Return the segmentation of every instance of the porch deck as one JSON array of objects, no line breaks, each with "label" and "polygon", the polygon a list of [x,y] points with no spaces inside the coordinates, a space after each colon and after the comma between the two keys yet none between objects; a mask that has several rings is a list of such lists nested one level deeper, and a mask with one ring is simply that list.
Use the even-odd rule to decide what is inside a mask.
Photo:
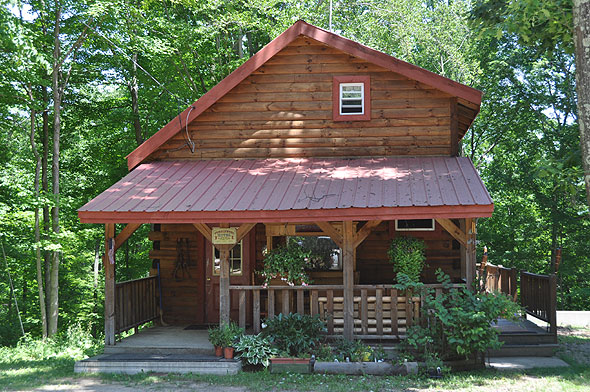
[{"label": "porch deck", "polygon": [[189,329],[185,326],[155,326],[143,329],[137,333],[123,339],[112,346],[105,346],[105,354],[112,354],[143,353],[169,355],[172,354],[182,354],[205,355],[214,356],[214,348],[208,340],[208,333],[205,327],[198,329]]}]

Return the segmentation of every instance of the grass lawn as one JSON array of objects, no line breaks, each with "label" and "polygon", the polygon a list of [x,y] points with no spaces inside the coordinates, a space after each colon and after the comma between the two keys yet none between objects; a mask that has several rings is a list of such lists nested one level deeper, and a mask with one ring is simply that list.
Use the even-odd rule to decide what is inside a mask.
[{"label": "grass lawn", "polygon": [[[525,372],[498,372],[494,370],[455,373],[441,380],[434,380],[416,376],[408,377],[338,376],[289,374],[279,375],[266,372],[243,372],[235,376],[208,376],[164,374],[116,375],[78,375],[73,373],[74,360],[57,354],[53,358],[37,359],[28,359],[15,349],[2,349],[0,357],[0,390],[29,390],[42,387],[58,390],[65,389],[76,389],[86,382],[85,390],[109,391],[130,390],[173,390],[177,389],[207,391],[213,389],[237,391],[265,391],[269,390],[308,391],[516,391],[590,391],[590,365],[579,361],[580,356],[568,355],[578,347],[590,346],[590,330],[586,333],[567,334],[559,338],[563,348],[560,355],[573,366],[569,368],[537,369]],[[14,350],[12,356],[10,350]]]}]

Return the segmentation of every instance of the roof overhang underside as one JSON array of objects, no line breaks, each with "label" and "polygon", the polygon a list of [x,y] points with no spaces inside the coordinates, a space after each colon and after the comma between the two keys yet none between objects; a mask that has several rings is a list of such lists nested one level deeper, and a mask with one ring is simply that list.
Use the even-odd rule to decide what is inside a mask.
[{"label": "roof overhang underside", "polygon": [[493,203],[477,172],[467,157],[420,157],[390,158],[345,159],[324,158],[300,159],[169,161],[154,162],[140,165],[121,180],[82,207],[78,212],[81,223],[189,223],[302,222],[318,221],[418,219],[431,218],[471,218],[492,216]]}]

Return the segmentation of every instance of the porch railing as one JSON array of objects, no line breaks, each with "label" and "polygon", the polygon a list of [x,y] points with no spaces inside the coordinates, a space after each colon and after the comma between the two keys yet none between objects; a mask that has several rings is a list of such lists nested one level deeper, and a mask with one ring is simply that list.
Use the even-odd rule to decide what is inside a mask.
[{"label": "porch railing", "polygon": [[517,270],[513,268],[507,268],[502,266],[498,266],[487,263],[481,272],[484,275],[480,277],[483,281],[486,291],[490,292],[497,291],[507,294],[516,302],[517,296]]},{"label": "porch railing", "polygon": [[115,333],[120,333],[139,326],[155,319],[158,317],[157,291],[158,286],[157,276],[150,276],[150,277],[122,282],[115,285]]},{"label": "porch railing", "polygon": [[[252,326],[255,333],[260,332],[262,318],[271,318],[280,313],[286,314],[291,313],[318,315],[325,321],[330,336],[343,334],[344,322],[344,310],[343,285],[313,285],[311,286],[269,286],[265,288],[258,286],[230,286],[230,291],[238,291],[239,305],[239,325],[245,328],[247,315],[246,298],[247,292],[252,294]],[[353,291],[354,304],[353,323],[353,333],[355,338],[374,339],[396,339],[403,338],[406,334],[407,327],[411,326],[420,317],[421,297],[410,293],[400,292],[389,285],[355,285]],[[435,289],[437,294],[443,291],[442,285],[426,285]],[[465,287],[461,283],[451,287]]]},{"label": "porch railing", "polygon": [[548,323],[550,333],[556,334],[557,330],[556,313],[556,274],[544,275],[521,271],[520,292],[521,304],[528,314]]}]

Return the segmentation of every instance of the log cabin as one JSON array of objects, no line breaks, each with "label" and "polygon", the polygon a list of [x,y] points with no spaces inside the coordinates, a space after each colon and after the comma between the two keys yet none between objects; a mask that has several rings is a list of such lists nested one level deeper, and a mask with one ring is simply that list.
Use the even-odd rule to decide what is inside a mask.
[{"label": "log cabin", "polygon": [[[287,312],[318,314],[328,321],[329,334],[348,338],[399,338],[419,312],[419,301],[409,301],[393,288],[394,274],[387,253],[392,238],[402,234],[425,240],[427,263],[421,280],[436,285],[434,271],[442,268],[459,285],[471,285],[475,275],[476,219],[492,215],[493,203],[470,158],[460,156],[460,142],[480,110],[482,92],[306,23],[299,20],[127,156],[129,174],[79,209],[79,219],[84,223],[105,224],[105,344],[115,345],[115,335],[160,317],[171,325],[208,325],[233,320],[257,333],[264,318]],[[326,268],[309,272],[314,283],[306,286],[262,285],[259,274],[264,262],[264,253],[293,236],[322,238],[334,247],[333,263]],[[148,278],[122,283],[115,283],[116,251],[141,224],[151,224],[153,270]]]}]

